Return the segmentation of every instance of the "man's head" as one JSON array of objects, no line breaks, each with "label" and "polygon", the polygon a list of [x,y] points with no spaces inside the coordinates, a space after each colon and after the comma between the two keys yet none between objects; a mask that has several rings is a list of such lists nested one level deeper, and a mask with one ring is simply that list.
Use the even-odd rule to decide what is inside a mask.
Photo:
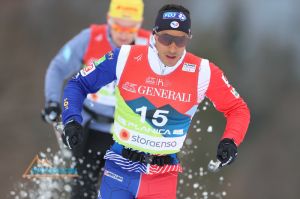
[{"label": "man's head", "polygon": [[173,4],[169,4],[164,6],[160,9],[156,18],[155,25],[153,31],[155,41],[155,45],[158,51],[158,54],[161,60],[165,65],[172,66],[176,64],[183,54],[186,47],[188,41],[191,37],[191,23],[190,14],[188,10],[182,6]]},{"label": "man's head", "polygon": [[133,43],[139,29],[143,20],[143,15],[144,7],[143,0],[111,0],[111,1],[107,17],[107,22],[110,28],[112,38],[116,45],[119,46],[126,44],[130,44]]}]

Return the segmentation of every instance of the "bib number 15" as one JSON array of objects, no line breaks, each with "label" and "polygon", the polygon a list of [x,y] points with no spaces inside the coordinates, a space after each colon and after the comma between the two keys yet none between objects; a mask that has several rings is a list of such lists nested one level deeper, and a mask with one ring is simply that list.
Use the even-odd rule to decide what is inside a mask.
[{"label": "bib number 15", "polygon": [[[170,112],[166,110],[156,110],[153,115],[152,123],[156,126],[161,127],[165,125],[167,123],[168,119],[166,115]],[[147,108],[146,106],[142,106],[142,107],[136,109],[137,114],[139,111],[141,114],[141,122],[145,122],[146,118]]]}]

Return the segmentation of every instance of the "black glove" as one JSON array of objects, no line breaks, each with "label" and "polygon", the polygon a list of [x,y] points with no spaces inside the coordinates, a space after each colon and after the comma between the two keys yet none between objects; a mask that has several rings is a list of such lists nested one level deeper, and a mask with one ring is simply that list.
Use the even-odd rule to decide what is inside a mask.
[{"label": "black glove", "polygon": [[42,119],[47,122],[50,123],[50,124],[59,120],[61,112],[61,108],[59,103],[58,102],[54,102],[50,101],[44,109],[43,111],[42,109]]},{"label": "black glove", "polygon": [[233,140],[231,139],[226,138],[222,140],[221,140],[218,146],[217,154],[217,158],[222,164],[222,166],[230,165],[236,158],[237,156],[237,147]]},{"label": "black glove", "polygon": [[80,147],[80,146],[83,142],[83,128],[79,123],[74,120],[69,120],[71,121],[67,122],[64,128],[63,134],[62,137],[63,143],[70,149],[75,149],[75,150]]}]

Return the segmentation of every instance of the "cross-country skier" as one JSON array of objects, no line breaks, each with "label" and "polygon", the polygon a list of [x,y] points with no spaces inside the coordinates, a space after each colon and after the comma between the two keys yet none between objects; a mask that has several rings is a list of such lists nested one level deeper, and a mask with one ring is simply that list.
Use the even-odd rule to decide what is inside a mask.
[{"label": "cross-country skier", "polygon": [[90,65],[89,70],[82,70],[65,86],[64,99],[63,121],[65,125],[63,138],[67,144],[73,148],[79,146],[83,139],[83,132],[81,111],[83,102],[88,93],[92,93],[111,82],[116,82],[116,104],[115,119],[113,131],[114,144],[105,156],[106,162],[98,198],[107,199],[148,199],[153,198],[176,199],[176,193],[178,172],[182,171],[177,154],[182,147],[193,117],[199,104],[206,97],[212,101],[216,109],[224,114],[227,121],[225,129],[217,150],[217,158],[221,161],[223,166],[230,164],[234,161],[237,155],[237,148],[243,140],[248,127],[250,116],[249,109],[244,101],[229,83],[221,69],[208,60],[192,54],[186,51],[186,46],[191,37],[191,21],[189,11],[181,5],[164,5],[159,11],[156,18],[149,46],[125,45],[108,53],[97,61],[95,65]]}]

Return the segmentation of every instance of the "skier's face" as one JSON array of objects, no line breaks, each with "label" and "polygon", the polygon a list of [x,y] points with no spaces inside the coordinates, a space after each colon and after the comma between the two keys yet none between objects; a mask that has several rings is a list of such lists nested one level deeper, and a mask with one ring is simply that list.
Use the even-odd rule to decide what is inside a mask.
[{"label": "skier's face", "polygon": [[108,17],[108,24],[110,28],[110,31],[113,42],[119,47],[122,45],[129,45],[133,43],[137,34],[138,31],[141,25],[141,22],[136,22],[136,21],[120,19],[118,18]]},{"label": "skier's face", "polygon": [[183,54],[189,39],[188,35],[184,32],[175,30],[165,30],[157,33],[155,33],[154,37],[156,42],[155,43],[156,48],[158,52],[159,57],[164,64],[168,66],[173,66],[176,64]]}]

